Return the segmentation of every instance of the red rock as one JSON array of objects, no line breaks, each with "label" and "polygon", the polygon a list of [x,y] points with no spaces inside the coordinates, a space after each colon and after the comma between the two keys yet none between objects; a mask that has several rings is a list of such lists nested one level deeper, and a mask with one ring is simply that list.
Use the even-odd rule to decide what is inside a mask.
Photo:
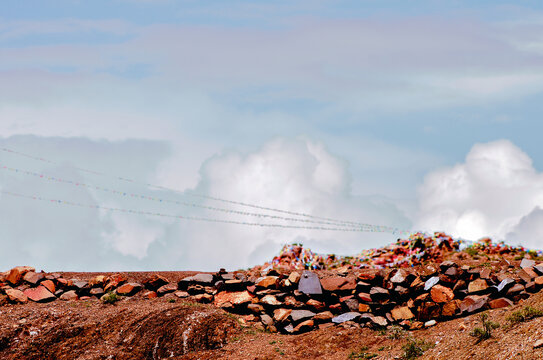
[{"label": "red rock", "polygon": [[122,274],[118,273],[108,277],[105,281],[106,285],[105,286],[104,291],[107,292],[111,291],[127,281],[127,277]]},{"label": "red rock", "polygon": [[267,288],[276,288],[280,279],[276,276],[265,276],[267,277],[259,278],[255,283],[256,287]]},{"label": "red rock", "polygon": [[314,326],[314,321],[310,319],[311,320],[307,320],[300,323],[294,328],[294,331],[295,333],[307,331],[311,330]]},{"label": "red rock", "polygon": [[[156,290],[164,286],[169,283],[168,279],[158,274],[154,274],[149,277],[143,281],[143,284],[145,288],[153,290]],[[177,291],[177,285],[176,287],[175,285],[176,289]]]},{"label": "red rock", "polygon": [[10,288],[5,290],[5,292],[10,302],[17,303],[26,303],[28,299],[28,297],[21,291],[16,289],[12,289]]},{"label": "red rock", "polygon": [[62,288],[67,287],[72,285],[69,280],[67,280],[63,278],[58,278],[57,280],[56,278],[57,286],[62,287]]},{"label": "red rock", "polygon": [[119,295],[126,296],[131,296],[135,294],[140,291],[142,288],[141,284],[135,283],[127,283],[122,285],[116,289],[116,293]]},{"label": "red rock", "polygon": [[335,316],[329,311],[325,311],[317,314],[313,317],[313,320],[318,321],[329,321]]},{"label": "red rock", "polygon": [[422,321],[427,321],[433,318],[435,318],[439,316],[441,312],[441,310],[440,306],[435,303],[431,302],[424,302],[418,309],[418,319]]},{"label": "red rock", "polygon": [[103,286],[107,279],[105,275],[97,275],[89,281],[89,285],[92,287],[103,287]]},{"label": "red rock", "polygon": [[257,304],[252,303],[247,305],[247,309],[252,312],[258,314],[264,312],[264,308],[262,305],[258,304]]},{"label": "red rock", "polygon": [[530,268],[526,268],[518,271],[518,276],[526,283],[531,281],[537,277],[538,277],[537,273],[536,273]]},{"label": "red rock", "polygon": [[311,299],[306,302],[306,305],[317,311],[321,311],[325,309],[325,307],[326,307],[324,303],[316,300],[315,299]]},{"label": "red rock", "polygon": [[162,296],[168,293],[174,292],[177,291],[177,284],[167,284],[158,288],[158,290],[156,290],[156,293],[160,296]]},{"label": "red rock", "polygon": [[192,298],[196,301],[202,303],[209,303],[213,301],[213,296],[209,294],[197,294],[199,295],[194,295]]},{"label": "red rock", "polygon": [[411,311],[407,306],[400,306],[402,307],[397,307],[391,310],[391,314],[394,320],[398,321],[399,320],[406,320],[414,318],[414,314]]},{"label": "red rock", "polygon": [[371,302],[372,300],[370,295],[366,293],[360,293],[357,295],[360,300],[360,301],[367,302]]},{"label": "red rock", "polygon": [[48,290],[45,286],[40,285],[39,287],[27,289],[23,293],[31,300],[37,302],[47,302],[52,301],[56,299],[55,295]]},{"label": "red rock", "polygon": [[[143,297],[150,299],[157,298],[158,296],[158,294],[154,291],[146,291],[143,295]],[[188,292],[187,295],[188,297]]]},{"label": "red rock", "polygon": [[291,284],[297,284],[299,281],[301,277],[301,274],[297,272],[293,272],[289,275],[288,280]]},{"label": "red rock", "polygon": [[486,281],[483,279],[477,279],[469,283],[468,288],[468,292],[471,293],[480,293],[485,291],[488,289],[488,285]]},{"label": "red rock", "polygon": [[33,271],[29,271],[23,276],[23,280],[28,283],[34,285],[35,285],[45,277],[43,273],[37,273]]},{"label": "red rock", "polygon": [[47,288],[50,292],[54,294],[56,290],[55,288],[55,284],[50,280],[46,280],[42,282],[41,281],[41,285]]},{"label": "red rock", "polygon": [[292,311],[291,309],[287,309],[282,308],[274,310],[274,314],[273,319],[277,322],[282,322],[286,320],[290,315]]},{"label": "red rock", "polygon": [[35,272],[35,268],[27,266],[18,266],[11,269],[6,277],[6,281],[10,283],[15,286],[18,285],[25,274],[30,271]]},{"label": "red rock", "polygon": [[356,287],[356,283],[355,278],[351,277],[332,276],[326,278],[320,279],[321,285],[324,290],[332,292],[336,291],[347,290],[354,290]]},{"label": "red rock", "polygon": [[488,296],[469,295],[464,298],[460,305],[460,309],[462,313],[472,313],[481,310],[485,308],[488,302]]},{"label": "red rock", "polygon": [[220,292],[215,295],[214,302],[214,306],[222,307],[225,303],[229,303],[235,306],[246,304],[251,302],[254,297],[247,291],[241,291],[239,292]]},{"label": "red rock", "polygon": [[441,315],[445,317],[454,317],[458,311],[460,302],[459,300],[454,300],[452,301],[451,301],[446,304],[444,304],[441,313]]},{"label": "red rock", "polygon": [[78,300],[78,298],[79,298],[77,294],[73,289],[62,294],[59,298],[61,300],[67,301]]},{"label": "red rock", "polygon": [[484,279],[490,279],[491,271],[489,268],[485,268],[480,271],[480,277]]},{"label": "red rock", "polygon": [[369,305],[361,303],[359,303],[358,307],[358,311],[363,313],[364,312],[370,312],[370,310],[371,310]]},{"label": "red rock", "polygon": [[538,276],[540,277],[535,278],[535,280],[534,280],[536,285],[541,286],[543,285],[543,276]]},{"label": "red rock", "polygon": [[506,307],[514,305],[512,304],[514,303],[510,300],[506,298],[500,298],[491,301],[488,303],[490,307],[490,308],[494,309]]},{"label": "red rock", "polygon": [[329,306],[329,309],[334,312],[337,313],[341,311],[342,309],[342,305],[339,303],[335,303],[337,304],[333,304]]},{"label": "red rock", "polygon": [[82,296],[78,299],[82,301],[89,300],[92,298],[90,296]]},{"label": "red rock", "polygon": [[260,298],[260,303],[273,306],[277,306],[282,305],[282,303],[278,301],[276,297],[273,295],[265,295],[261,300]]},{"label": "red rock", "polygon": [[453,291],[449,288],[438,284],[438,285],[433,286],[430,293],[431,293],[431,297],[434,302],[439,303],[447,303],[454,299],[454,295]]},{"label": "red rock", "polygon": [[184,291],[178,291],[174,292],[174,295],[179,298],[187,298],[191,295],[188,292]]}]

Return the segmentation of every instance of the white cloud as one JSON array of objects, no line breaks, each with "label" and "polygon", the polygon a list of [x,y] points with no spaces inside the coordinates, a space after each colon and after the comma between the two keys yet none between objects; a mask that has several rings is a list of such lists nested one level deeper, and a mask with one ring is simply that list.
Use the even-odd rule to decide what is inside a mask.
[{"label": "white cloud", "polygon": [[442,230],[464,238],[473,239],[489,236],[497,240],[542,246],[543,242],[543,234],[534,219],[542,216],[539,207],[543,207],[543,174],[536,171],[529,156],[507,139],[488,143],[474,145],[463,163],[447,168],[437,170],[427,175],[419,191],[419,200],[420,212],[415,223],[415,228],[429,231]]}]

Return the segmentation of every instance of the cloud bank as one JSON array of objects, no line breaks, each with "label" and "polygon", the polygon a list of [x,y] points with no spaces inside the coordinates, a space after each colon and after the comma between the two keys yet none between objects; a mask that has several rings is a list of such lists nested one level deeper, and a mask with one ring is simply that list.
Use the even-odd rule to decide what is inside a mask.
[{"label": "cloud bank", "polygon": [[508,140],[501,140],[492,142],[474,145],[463,163],[431,172],[425,178],[419,190],[419,200],[420,212],[414,227],[427,230],[443,230],[460,237],[475,240],[482,237],[489,236],[495,239],[536,248],[543,248],[543,227],[541,226],[543,218],[543,175],[534,168],[531,158],[518,147]]}]

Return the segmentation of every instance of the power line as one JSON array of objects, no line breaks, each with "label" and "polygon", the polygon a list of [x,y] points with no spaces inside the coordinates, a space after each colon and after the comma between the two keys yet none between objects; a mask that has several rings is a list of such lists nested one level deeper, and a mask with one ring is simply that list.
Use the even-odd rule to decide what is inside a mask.
[{"label": "power line", "polygon": [[94,204],[86,204],[59,199],[50,198],[46,198],[36,195],[28,195],[2,190],[0,193],[11,196],[56,204],[69,206],[104,210],[114,212],[120,212],[130,214],[143,215],[178,219],[198,221],[220,223],[234,224],[257,227],[265,227],[274,228],[293,229],[316,230],[334,231],[343,232],[382,232],[377,229],[366,230],[353,228],[345,228],[313,226],[304,226],[290,225],[271,223],[260,223],[221,219],[187,216],[170,214],[130,209],[108,207]]}]

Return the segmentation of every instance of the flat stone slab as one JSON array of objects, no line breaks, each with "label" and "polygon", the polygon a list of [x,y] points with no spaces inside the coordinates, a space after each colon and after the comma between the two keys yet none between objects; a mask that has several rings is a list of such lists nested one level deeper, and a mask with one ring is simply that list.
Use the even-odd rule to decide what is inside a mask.
[{"label": "flat stone slab", "polygon": [[332,317],[332,322],[337,324],[342,323],[347,321],[351,321],[356,319],[361,316],[361,314],[357,312],[347,312],[333,318]]},{"label": "flat stone slab", "polygon": [[316,273],[309,271],[304,271],[299,281],[298,290],[306,294],[311,295],[317,295],[322,294],[322,287],[318,276]]}]

